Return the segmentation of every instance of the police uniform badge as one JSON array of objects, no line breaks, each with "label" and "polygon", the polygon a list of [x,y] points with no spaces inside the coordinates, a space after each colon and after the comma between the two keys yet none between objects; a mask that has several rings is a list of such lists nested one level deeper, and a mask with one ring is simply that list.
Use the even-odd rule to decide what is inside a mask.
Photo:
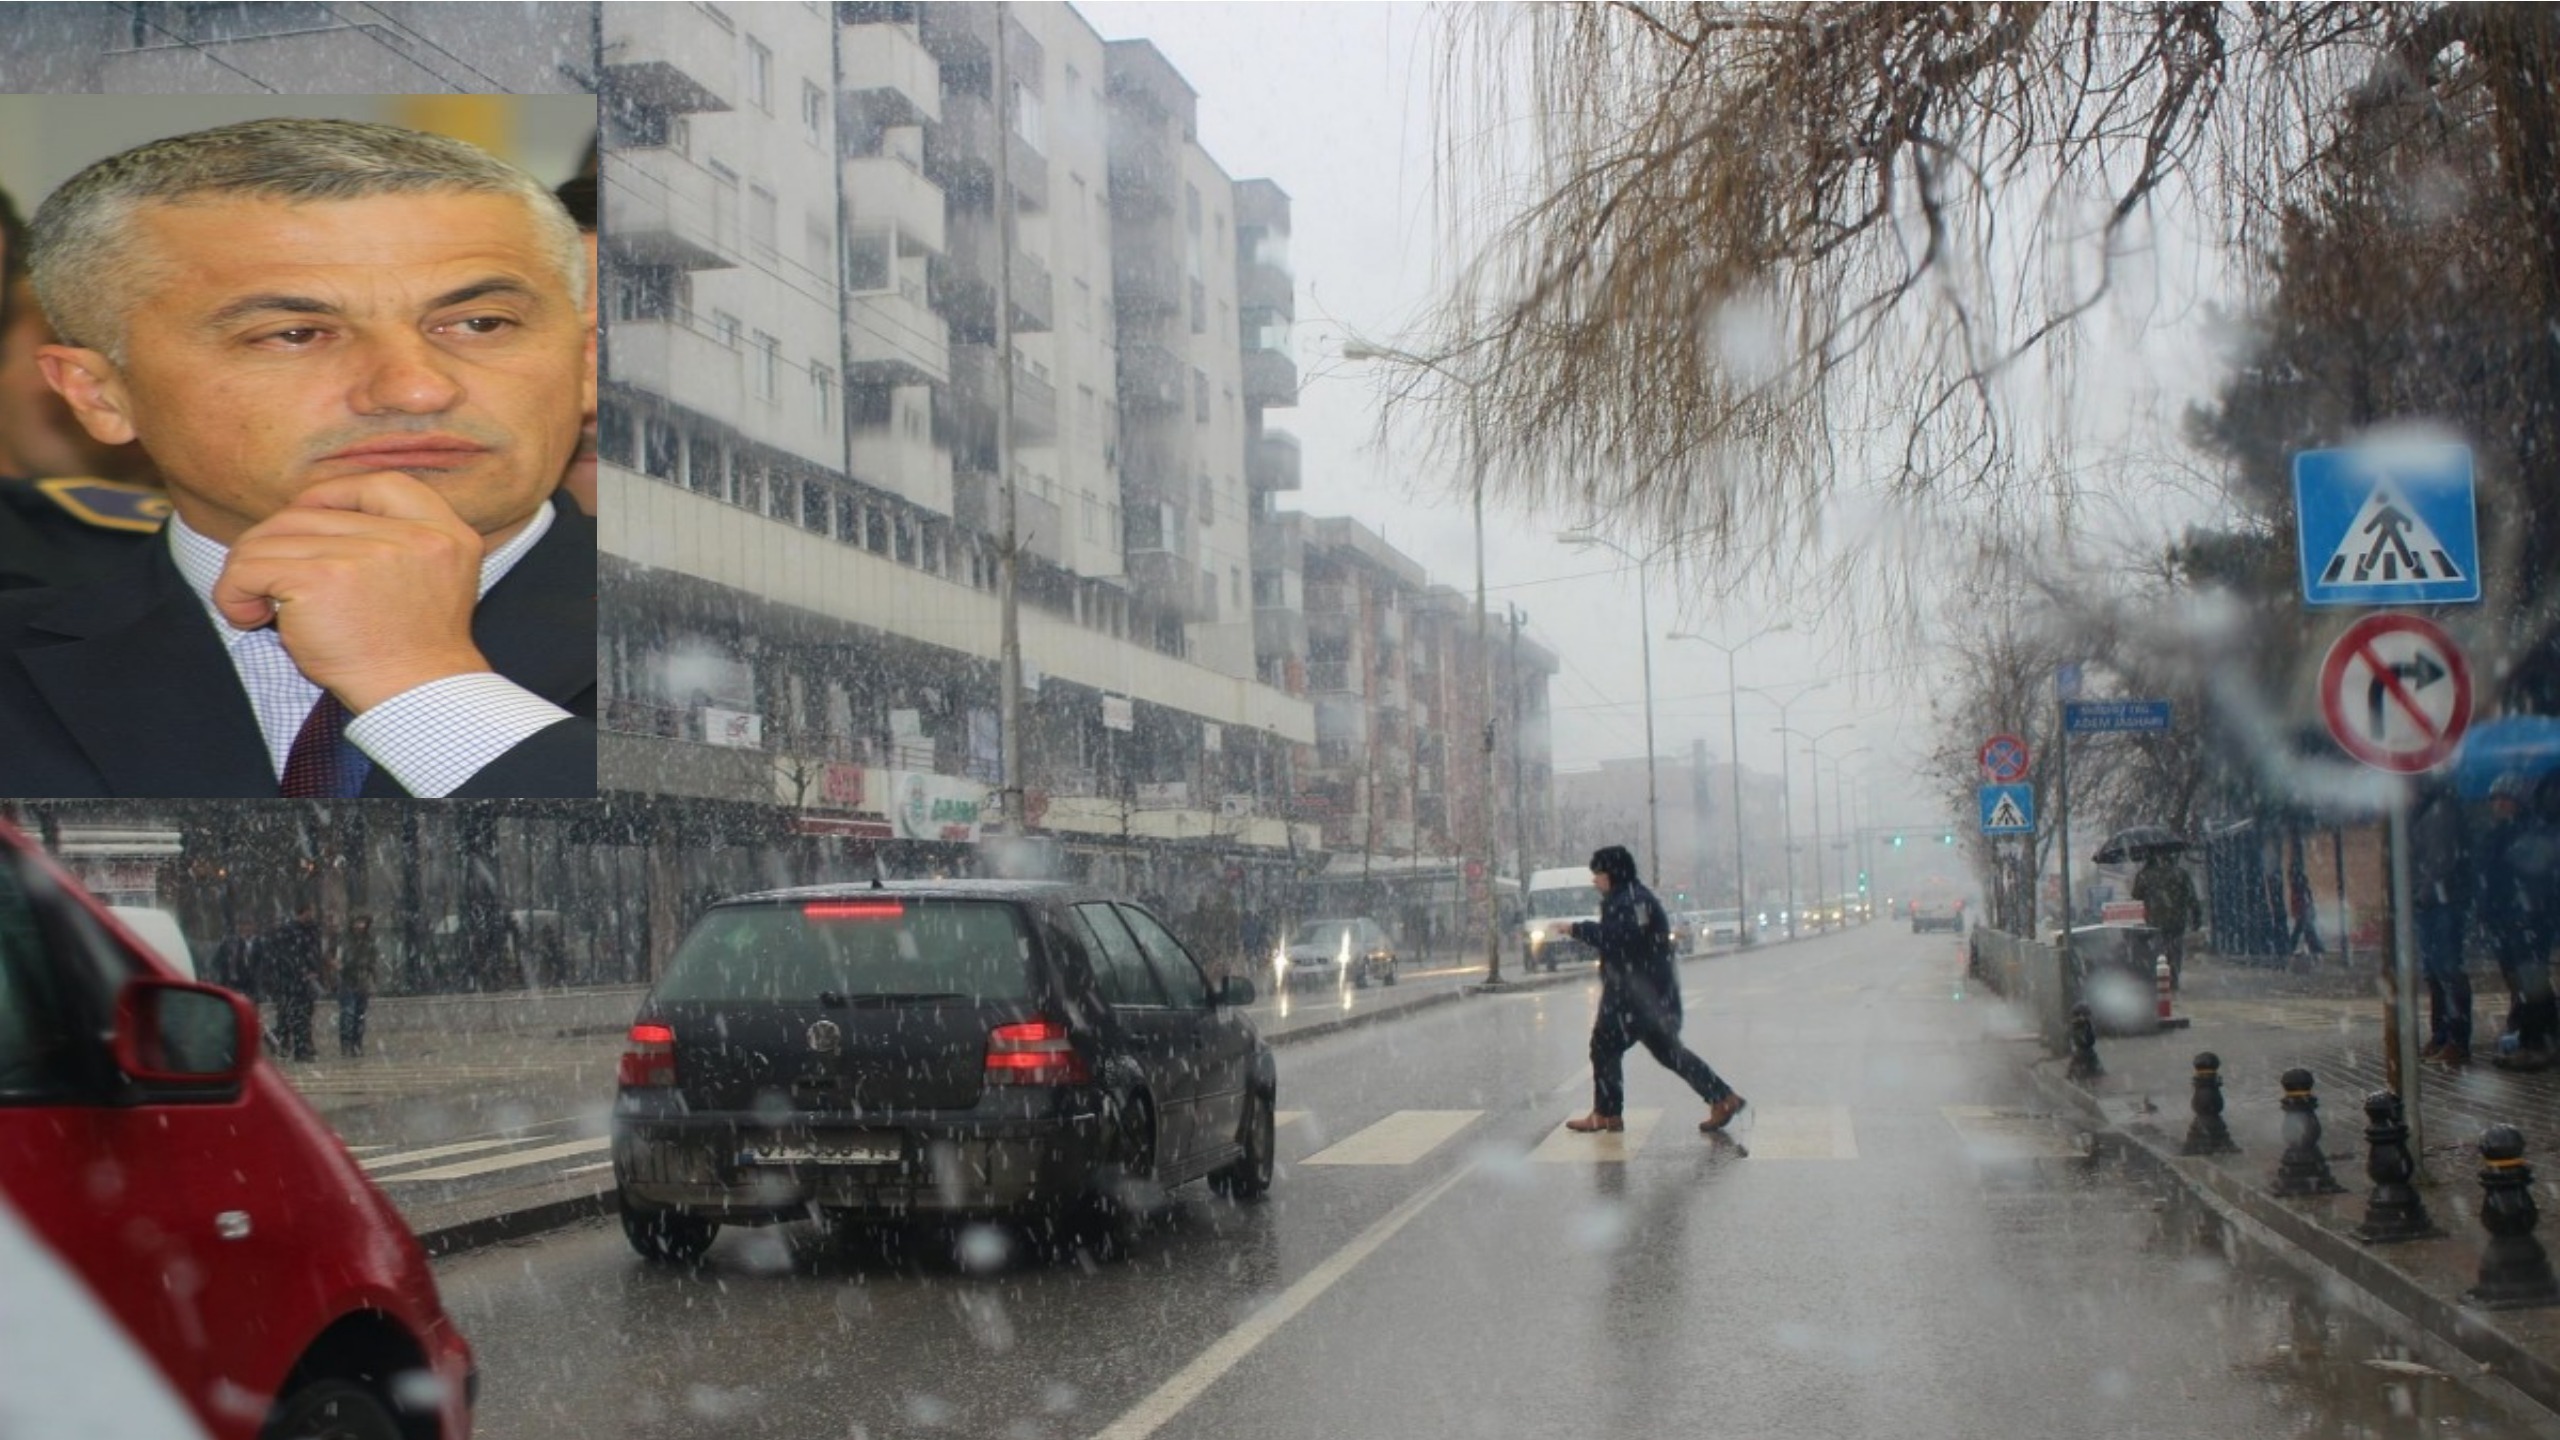
[{"label": "police uniform badge", "polygon": [[173,510],[165,491],[151,486],[86,477],[57,477],[34,481],[35,488],[47,495],[72,516],[94,527],[137,533],[156,533]]}]

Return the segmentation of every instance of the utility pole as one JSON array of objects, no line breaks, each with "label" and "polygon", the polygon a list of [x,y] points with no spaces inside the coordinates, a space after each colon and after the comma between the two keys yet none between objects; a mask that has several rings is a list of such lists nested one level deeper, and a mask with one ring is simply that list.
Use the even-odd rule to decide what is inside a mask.
[{"label": "utility pole", "polygon": [[996,118],[993,197],[996,212],[997,248],[994,282],[994,340],[996,379],[994,446],[1001,500],[998,582],[1000,617],[999,780],[1004,816],[1012,833],[1025,833],[1020,743],[1022,666],[1018,605],[1018,500],[1013,452],[1013,377],[1010,268],[1016,240],[1016,218],[1009,150],[1014,124],[1007,63],[1009,14],[1006,0],[996,0],[990,104]]},{"label": "utility pole", "polygon": [[1515,603],[1508,606],[1511,635],[1511,744],[1514,782],[1512,794],[1516,873],[1525,915],[1527,877],[1529,873],[1529,848],[1525,803],[1525,788],[1521,714],[1522,693],[1521,674],[1521,634],[1526,618]]}]

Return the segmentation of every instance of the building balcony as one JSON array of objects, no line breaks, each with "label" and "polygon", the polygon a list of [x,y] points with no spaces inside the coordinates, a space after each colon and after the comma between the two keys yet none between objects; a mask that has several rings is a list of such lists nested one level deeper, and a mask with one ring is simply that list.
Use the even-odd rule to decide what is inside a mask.
[{"label": "building balcony", "polygon": [[1301,488],[1301,450],[1298,438],[1286,431],[1267,430],[1247,443],[1247,482],[1256,491],[1295,491]]},{"label": "building balcony", "polygon": [[730,268],[737,262],[726,252],[719,187],[707,170],[672,150],[615,151],[612,184],[602,188],[602,242],[614,256],[641,264],[691,271]]},{"label": "building balcony", "polygon": [[1114,121],[1109,137],[1107,171],[1113,215],[1127,221],[1172,215],[1178,203],[1182,185],[1176,149],[1169,129],[1160,123],[1125,125]]},{"label": "building balcony", "polygon": [[[955,523],[991,536],[1001,536],[1003,525],[1003,490],[996,474],[977,470],[964,470],[954,474],[953,511]],[[1062,563],[1060,543],[1063,520],[1060,506],[1017,486],[1015,497],[1015,530],[1026,550],[1053,563]]]},{"label": "building balcony", "polygon": [[856,230],[888,227],[898,236],[901,255],[940,254],[947,250],[944,193],[918,169],[901,158],[886,155],[845,159],[841,168],[850,224]]},{"label": "building balcony", "polygon": [[1235,222],[1239,232],[1255,231],[1285,235],[1291,231],[1290,198],[1278,184],[1266,178],[1254,178],[1237,182],[1234,192],[1236,209]]},{"label": "building balcony", "polygon": [[1048,169],[1046,160],[1019,135],[1000,128],[996,105],[984,95],[945,93],[941,122],[924,127],[924,157],[926,173],[946,190],[955,205],[973,211],[993,211],[995,145],[1000,132],[1007,136],[1010,179],[1020,209],[1044,211],[1048,202]]},{"label": "building balcony", "polygon": [[1294,278],[1283,266],[1261,260],[1248,259],[1238,262],[1238,310],[1249,315],[1256,312],[1276,315],[1284,319],[1294,320]]},{"label": "building balcony", "polygon": [[1289,356],[1276,350],[1248,349],[1242,355],[1242,393],[1246,404],[1270,407],[1293,407],[1297,404],[1298,376],[1295,364]]},{"label": "building balcony", "polygon": [[654,320],[618,320],[612,324],[607,352],[608,377],[616,383],[659,396],[682,396],[687,407],[712,416],[745,414],[744,361],[737,351],[689,317]]},{"label": "building balcony", "polygon": [[1119,349],[1118,390],[1123,408],[1146,413],[1169,413],[1182,411],[1192,403],[1191,367],[1169,348],[1149,340],[1123,344]]},{"label": "building balcony", "polygon": [[1304,655],[1308,642],[1308,626],[1303,612],[1279,607],[1259,607],[1255,613],[1255,631],[1257,652],[1265,654]]},{"label": "building balcony", "polygon": [[[992,452],[998,378],[995,353],[992,346],[967,344],[951,347],[948,402],[937,410],[937,429],[947,431],[940,437],[952,450],[963,455]],[[1017,447],[1041,446],[1055,442],[1058,425],[1056,387],[1032,372],[1017,358],[1013,368],[1013,441]]]},{"label": "building balcony", "polygon": [[899,24],[872,23],[843,26],[838,35],[842,93],[862,99],[873,121],[884,126],[911,126],[938,122],[941,115],[940,65],[913,29]]},{"label": "building balcony", "polygon": [[919,43],[942,65],[963,70],[991,65],[996,31],[997,6],[980,4],[923,4],[917,6]]},{"label": "building balcony", "polygon": [[[952,323],[956,336],[993,338],[997,243],[996,226],[983,218],[968,218],[948,228],[946,253],[934,258],[927,269],[932,301]],[[1038,259],[1018,250],[1010,257],[1011,317],[1015,333],[1049,333],[1054,325],[1054,283],[1048,270]]]},{"label": "building balcony", "polygon": [[946,383],[952,376],[947,322],[928,305],[922,282],[902,279],[896,289],[847,295],[847,379],[851,384],[896,386]]},{"label": "building balcony", "polygon": [[1115,301],[1120,314],[1156,316],[1180,311],[1188,284],[1181,261],[1169,252],[1163,254],[1147,246],[1114,247],[1113,274]]},{"label": "building balcony", "polygon": [[1143,548],[1132,543],[1126,557],[1130,580],[1142,598],[1174,612],[1184,620],[1195,623],[1215,619],[1214,588],[1203,583],[1204,572],[1185,555],[1163,548]]},{"label": "building balcony", "polygon": [[1106,93],[1113,106],[1160,117],[1187,132],[1196,124],[1197,94],[1174,65],[1151,43],[1142,39],[1107,42]]},{"label": "building balcony", "polygon": [[693,5],[604,6],[601,11],[602,92],[612,100],[678,113],[718,112],[733,109],[730,97],[738,93],[735,61],[738,45],[733,29],[705,7]]}]

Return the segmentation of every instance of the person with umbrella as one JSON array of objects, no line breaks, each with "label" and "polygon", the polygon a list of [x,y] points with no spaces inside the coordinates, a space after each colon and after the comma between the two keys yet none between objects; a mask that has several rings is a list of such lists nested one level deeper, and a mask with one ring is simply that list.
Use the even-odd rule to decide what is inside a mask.
[{"label": "person with umbrella", "polygon": [[2193,884],[2177,857],[2184,844],[2160,831],[2164,838],[2134,841],[2121,837],[2110,846],[2121,845],[2128,858],[2139,858],[2143,864],[2130,886],[2130,895],[2145,906],[2145,923],[2157,933],[2170,969],[2171,989],[2175,991],[2181,986],[2186,937],[2197,916],[2199,903]]}]

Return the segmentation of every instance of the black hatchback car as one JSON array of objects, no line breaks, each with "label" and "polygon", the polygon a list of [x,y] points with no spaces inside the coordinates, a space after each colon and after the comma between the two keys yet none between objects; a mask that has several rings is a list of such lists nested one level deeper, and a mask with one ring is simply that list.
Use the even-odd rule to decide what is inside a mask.
[{"label": "black hatchback car", "polygon": [[1272,1182],[1276,1077],[1272,1055],[1244,1011],[1254,987],[1239,977],[1216,986],[1174,934],[1143,906],[1068,884],[967,880],[805,888],[742,896],[713,905],[694,925],[639,1013],[620,1065],[611,1149],[624,1227],[636,1251],[652,1261],[687,1263],[702,1255],[723,1223],[754,1224],[807,1217],[856,1222],[999,1216],[1122,1231],[1173,1187],[1201,1177],[1237,1199],[1259,1198]]}]

